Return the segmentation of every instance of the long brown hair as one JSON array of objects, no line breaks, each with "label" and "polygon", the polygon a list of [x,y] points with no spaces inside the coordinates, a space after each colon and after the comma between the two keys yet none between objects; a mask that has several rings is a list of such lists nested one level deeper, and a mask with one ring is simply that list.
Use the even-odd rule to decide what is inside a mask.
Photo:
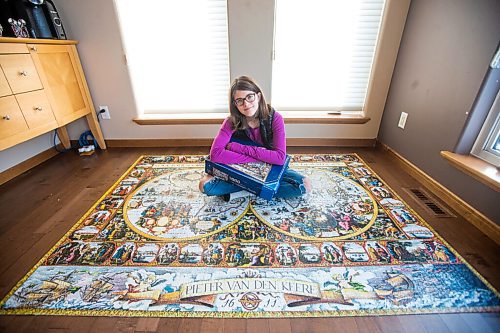
[{"label": "long brown hair", "polygon": [[267,119],[271,108],[266,102],[263,94],[261,89],[253,79],[247,76],[241,76],[233,80],[230,90],[229,95],[230,115],[230,119],[235,130],[239,130],[248,128],[248,124],[244,115],[240,113],[237,107],[234,103],[234,96],[237,90],[250,91],[260,94],[258,109],[255,115],[256,118],[261,119]]}]

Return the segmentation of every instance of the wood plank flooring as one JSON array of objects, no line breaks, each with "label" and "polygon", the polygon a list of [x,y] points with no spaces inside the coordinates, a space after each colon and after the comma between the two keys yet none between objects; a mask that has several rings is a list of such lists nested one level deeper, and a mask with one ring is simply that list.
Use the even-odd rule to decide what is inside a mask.
[{"label": "wood plank flooring", "polygon": [[[10,290],[69,229],[141,154],[208,154],[208,147],[194,148],[112,148],[87,157],[80,157],[73,151],[59,155],[31,170],[0,186],[0,287],[0,298],[4,297]],[[492,333],[500,331],[500,313],[461,313],[451,314],[325,318],[258,319],[123,318],[103,317],[23,316],[0,316],[0,332],[32,333],[37,332],[80,332],[181,332],[268,333],[379,332],[468,332]],[[422,186],[401,168],[386,151],[374,148],[353,148],[297,147],[288,149],[290,153],[358,153],[370,166],[478,271],[496,288],[500,290],[500,267],[499,246],[460,216],[453,218],[435,218],[423,209],[401,188]]]}]

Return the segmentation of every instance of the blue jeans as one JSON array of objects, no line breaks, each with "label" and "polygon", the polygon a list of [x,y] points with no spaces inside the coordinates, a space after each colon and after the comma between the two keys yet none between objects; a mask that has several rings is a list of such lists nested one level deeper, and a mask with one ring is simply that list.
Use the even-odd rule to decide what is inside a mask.
[{"label": "blue jeans", "polygon": [[[307,192],[303,181],[305,177],[299,173],[291,169],[287,169],[284,174],[277,192],[275,195],[276,198],[292,198],[301,196]],[[213,196],[220,196],[240,191],[242,190],[242,188],[215,177],[205,183],[203,187],[203,191],[206,195]],[[231,138],[230,142],[236,142],[247,145],[256,146],[260,146],[260,145],[252,141],[243,140]]]},{"label": "blue jeans", "polygon": [[[276,198],[291,198],[300,196],[306,193],[306,190],[303,182],[304,176],[293,170],[287,169],[284,174],[277,192],[275,195]],[[242,190],[242,188],[215,177],[212,178],[203,185],[203,192],[209,196],[220,196],[240,191]]]}]

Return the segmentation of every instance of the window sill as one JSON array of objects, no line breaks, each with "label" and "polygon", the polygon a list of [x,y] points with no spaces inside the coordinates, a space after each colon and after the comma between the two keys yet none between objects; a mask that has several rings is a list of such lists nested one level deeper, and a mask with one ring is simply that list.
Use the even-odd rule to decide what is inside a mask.
[{"label": "window sill", "polygon": [[[132,120],[139,125],[178,125],[207,124],[221,124],[223,120],[227,117],[227,113],[184,113],[180,114],[145,115]],[[368,122],[370,118],[365,116],[361,113],[338,114],[334,115],[323,112],[280,112],[287,124],[363,124]]]},{"label": "window sill", "polygon": [[441,155],[453,166],[466,173],[498,192],[500,192],[500,175],[498,168],[480,159],[470,155],[462,155],[447,151],[441,151]]}]

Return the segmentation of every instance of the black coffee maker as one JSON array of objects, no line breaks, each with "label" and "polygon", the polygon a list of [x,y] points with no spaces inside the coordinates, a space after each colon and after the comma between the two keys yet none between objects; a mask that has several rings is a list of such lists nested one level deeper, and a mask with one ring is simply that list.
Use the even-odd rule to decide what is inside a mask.
[{"label": "black coffee maker", "polygon": [[59,39],[66,39],[66,35],[60,18],[52,0],[0,0],[0,23],[3,29],[3,36],[8,37],[27,37],[36,38]]}]

